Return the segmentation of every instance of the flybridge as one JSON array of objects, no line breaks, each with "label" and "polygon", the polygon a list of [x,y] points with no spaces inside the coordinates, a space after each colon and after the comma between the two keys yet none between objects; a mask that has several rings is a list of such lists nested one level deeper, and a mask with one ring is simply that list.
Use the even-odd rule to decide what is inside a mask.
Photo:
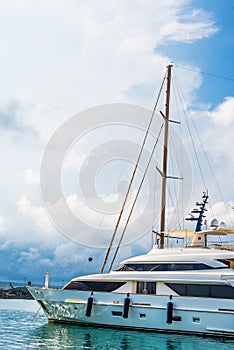
[{"label": "flybridge", "polygon": [[[210,229],[207,229],[207,222],[205,212],[207,211],[206,206],[208,203],[208,192],[203,192],[202,202],[196,202],[196,206],[199,207],[194,209],[189,213],[190,217],[185,220],[192,221],[196,221],[196,226],[195,231],[186,229],[180,230],[173,230],[163,231],[164,238],[167,238],[167,248],[169,248],[169,239],[176,239],[178,243],[178,240],[183,240],[183,244],[182,247],[187,248],[208,248],[228,250],[234,250],[234,246],[230,242],[212,241],[208,240],[208,236],[215,237],[226,236],[234,233],[234,228],[227,228],[224,222],[219,223],[217,219],[213,218],[210,223]],[[178,247],[178,244],[174,244],[170,247]],[[205,225],[206,229],[202,231],[202,226]],[[154,248],[161,248],[161,246],[159,245]],[[153,231],[154,233],[158,234],[157,232]]]}]

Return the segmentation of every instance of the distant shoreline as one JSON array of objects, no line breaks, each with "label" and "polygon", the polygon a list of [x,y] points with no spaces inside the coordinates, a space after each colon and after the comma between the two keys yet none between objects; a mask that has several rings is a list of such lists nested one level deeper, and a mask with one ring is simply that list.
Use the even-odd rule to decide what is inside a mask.
[{"label": "distant shoreline", "polygon": [[21,286],[13,287],[11,284],[7,289],[6,286],[0,286],[0,299],[33,299],[33,298],[26,288],[26,286]]}]

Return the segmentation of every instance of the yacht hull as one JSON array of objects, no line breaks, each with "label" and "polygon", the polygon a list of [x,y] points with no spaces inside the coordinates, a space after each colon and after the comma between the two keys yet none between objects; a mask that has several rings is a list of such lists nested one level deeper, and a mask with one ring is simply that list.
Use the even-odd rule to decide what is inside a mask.
[{"label": "yacht hull", "polygon": [[221,336],[234,338],[234,301],[229,299],[206,298],[186,297],[174,296],[172,300],[173,304],[173,308],[172,323],[167,324],[167,305],[169,301],[168,296],[130,294],[130,305],[127,319],[122,317],[126,294],[118,293],[94,292],[93,297],[93,302],[90,317],[86,316],[87,301],[90,296],[90,292],[82,291],[35,288],[28,288],[34,298],[42,307],[49,321],[54,322],[63,322],[90,326],[113,327],[143,330],[150,331],[197,334],[198,335]]}]

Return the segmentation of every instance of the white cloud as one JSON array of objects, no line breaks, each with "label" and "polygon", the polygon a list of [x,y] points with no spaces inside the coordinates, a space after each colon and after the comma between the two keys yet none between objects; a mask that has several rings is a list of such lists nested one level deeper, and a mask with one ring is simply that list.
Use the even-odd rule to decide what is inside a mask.
[{"label": "white cloud", "polygon": [[213,21],[210,19],[208,14],[204,11],[200,9],[196,10],[191,8],[191,16],[188,16],[188,12],[183,16],[179,13],[175,18],[163,25],[160,30],[160,34],[162,35],[162,39],[171,40],[181,42],[191,43],[195,41],[212,35],[218,31],[218,29],[215,25]]},{"label": "white cloud", "polygon": [[27,184],[34,186],[39,184],[40,182],[40,174],[32,169],[30,168],[25,170],[24,178]]},{"label": "white cloud", "polygon": [[[0,33],[1,55],[0,75],[3,88],[0,93],[0,108],[1,150],[5,164],[2,196],[5,200],[5,208],[12,208],[16,201],[18,213],[11,209],[11,218],[12,232],[3,232],[7,241],[2,245],[9,248],[12,241],[18,242],[38,240],[44,249],[43,254],[47,254],[46,248],[50,245],[51,250],[54,254],[50,261],[56,266],[68,266],[71,262],[79,263],[83,248],[70,242],[64,243],[64,238],[56,232],[38,198],[39,173],[33,169],[39,169],[42,154],[46,143],[59,125],[72,115],[83,109],[96,105],[113,102],[131,102],[152,107],[155,93],[164,73],[164,68],[172,58],[162,54],[158,49],[163,43],[167,45],[173,42],[190,43],[212,35],[218,30],[209,14],[199,9],[192,9],[192,2],[187,0],[147,1],[124,0],[114,1],[101,0],[79,1],[38,1],[10,0],[6,2],[0,2],[0,19],[2,29]],[[226,119],[233,104],[228,100],[210,115],[211,122],[222,124],[223,140],[217,134],[213,134],[215,138],[223,142],[222,148],[217,146],[217,153],[226,153],[228,146],[226,140],[231,141],[232,120],[228,122],[229,127],[227,131],[218,116],[225,114]],[[66,202],[87,221],[95,226],[100,224],[103,217],[88,210],[78,198],[74,191],[70,191]],[[185,99],[191,101],[202,82],[200,73],[183,71],[182,76]],[[21,262],[40,260],[43,267],[50,263],[45,256],[40,255],[38,248],[27,247],[26,249],[22,248]],[[83,153],[76,155],[72,153],[65,166],[69,168],[74,166],[79,167],[83,161]],[[101,198],[110,203],[116,200],[117,194],[113,192]],[[1,211],[4,215],[0,219],[0,231],[5,228],[5,212]],[[120,254],[133,253],[127,246]],[[61,203],[52,204],[57,209],[60,215]],[[148,211],[146,221],[151,222],[152,213]],[[114,215],[107,224],[113,226],[115,219]],[[77,232],[89,238],[88,232]],[[141,227],[135,227],[135,232],[141,232]],[[9,147],[9,134],[11,134],[11,147]],[[22,182],[22,172],[26,183]],[[27,184],[32,185],[29,190]]]},{"label": "white cloud", "polygon": [[66,267],[73,263],[76,264],[83,262],[84,258],[84,256],[77,250],[77,246],[73,243],[68,241],[69,242],[63,243],[57,246],[54,251],[54,255],[55,261],[57,261],[59,262],[61,266]]},{"label": "white cloud", "polygon": [[5,251],[9,248],[11,248],[12,241],[6,239],[3,244],[0,245],[0,249],[1,251]]},{"label": "white cloud", "polygon": [[209,112],[208,115],[217,125],[217,130],[220,131],[220,128],[233,127],[234,123],[234,113],[233,115],[234,107],[234,97],[226,97],[225,100],[212,111]]},{"label": "white cloud", "polygon": [[0,232],[3,232],[5,229],[5,220],[3,216],[0,216]]},{"label": "white cloud", "polygon": [[212,214],[214,215],[214,217],[218,220],[219,224],[221,222],[225,222],[226,226],[229,227],[234,227],[234,218],[233,207],[234,201],[230,202],[223,202],[222,201],[215,203],[212,207],[212,213],[210,211],[209,215],[209,219],[213,218]]},{"label": "white cloud", "polygon": [[87,2],[78,1],[68,2],[64,0],[54,6],[54,2],[38,2],[10,1],[6,4],[1,4],[0,19],[4,29],[0,34],[2,57],[2,63],[0,69],[1,78],[4,83],[4,88],[1,92],[1,100],[4,105],[8,103],[13,99],[28,107],[17,116],[30,126],[35,127],[41,136],[46,139],[61,121],[80,110],[87,107],[112,101],[129,101],[130,93],[137,87],[148,88],[148,95],[143,102],[148,103],[152,106],[155,86],[158,86],[163,74],[162,70],[171,59],[157,53],[157,47],[168,40],[172,41],[189,42],[207,37],[215,33],[216,27],[206,12],[199,10],[192,10],[189,1],[127,1],[123,0],[116,2],[94,0]]},{"label": "white cloud", "polygon": [[[223,203],[224,200],[229,201],[233,201],[234,194],[232,184],[232,179],[234,170],[233,143],[234,117],[233,113],[234,103],[234,97],[228,97],[213,109],[212,106],[205,106],[200,110],[192,111],[191,116],[196,126],[197,132],[195,133],[192,126],[193,139],[200,164],[200,168],[203,174],[203,179],[201,178],[200,171],[198,172],[197,162],[192,162],[196,173],[194,185],[197,191],[200,187],[201,194],[203,190],[208,189],[210,198],[209,201],[214,208],[217,208],[217,216],[229,216],[228,222],[231,224],[230,213],[225,215],[217,203]],[[191,157],[194,157],[194,153],[192,150]],[[202,182],[204,178],[205,184]]]},{"label": "white cloud", "polygon": [[22,251],[19,258],[18,262],[23,263],[31,263],[37,261],[39,261],[38,260],[40,256],[38,249],[36,248],[31,247],[28,251]]},{"label": "white cloud", "polygon": [[227,171],[231,169],[234,170],[233,145],[234,116],[233,112],[234,108],[234,97],[227,97],[224,101],[213,110],[209,111],[207,115],[210,124],[207,133],[208,142],[206,142],[208,148],[214,159],[220,156],[223,160],[223,177],[227,176]]},{"label": "white cloud", "polygon": [[38,230],[43,234],[43,238],[46,233],[53,233],[55,230],[49,219],[49,218],[45,210],[42,206],[37,206],[33,205],[29,199],[24,195],[18,200],[17,204],[17,208],[20,213],[24,215],[28,215],[34,219],[32,220],[34,220]]}]

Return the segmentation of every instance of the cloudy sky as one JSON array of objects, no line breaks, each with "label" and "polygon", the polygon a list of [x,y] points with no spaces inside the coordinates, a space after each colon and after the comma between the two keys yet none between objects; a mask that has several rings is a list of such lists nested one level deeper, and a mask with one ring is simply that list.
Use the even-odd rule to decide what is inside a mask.
[{"label": "cloudy sky", "polygon": [[[0,239],[0,281],[19,281],[30,280],[34,283],[42,283],[45,271],[49,271],[53,282],[59,285],[76,275],[100,270],[107,242],[107,232],[112,231],[135,159],[134,153],[142,138],[142,120],[147,120],[147,114],[152,109],[166,66],[172,62],[174,71],[180,82],[189,115],[196,125],[200,138],[196,143],[199,153],[203,148],[207,151],[204,159],[205,188],[209,188],[212,215],[231,224],[233,219],[234,190],[232,184],[234,169],[233,142],[234,114],[234,66],[234,27],[233,23],[234,3],[230,0],[167,0],[163,1],[147,0],[93,0],[49,1],[11,0],[0,2],[1,84],[0,97],[0,144],[1,164]],[[141,200],[132,223],[134,229],[143,232],[129,238],[120,252],[118,261],[133,254],[141,253],[150,247],[151,238],[145,234],[151,224],[152,214],[144,200],[152,192],[149,181],[142,188]],[[193,168],[195,156],[191,155],[189,159],[193,174],[187,183],[189,190],[186,208],[196,201],[204,189],[204,185]],[[127,111],[134,127],[127,126]],[[67,207],[77,220],[70,221]],[[57,173],[53,172],[57,157],[61,158],[57,165]],[[58,196],[59,183],[62,190],[63,199]],[[59,148],[59,155],[49,151]],[[182,145],[188,152],[193,148]]]}]

